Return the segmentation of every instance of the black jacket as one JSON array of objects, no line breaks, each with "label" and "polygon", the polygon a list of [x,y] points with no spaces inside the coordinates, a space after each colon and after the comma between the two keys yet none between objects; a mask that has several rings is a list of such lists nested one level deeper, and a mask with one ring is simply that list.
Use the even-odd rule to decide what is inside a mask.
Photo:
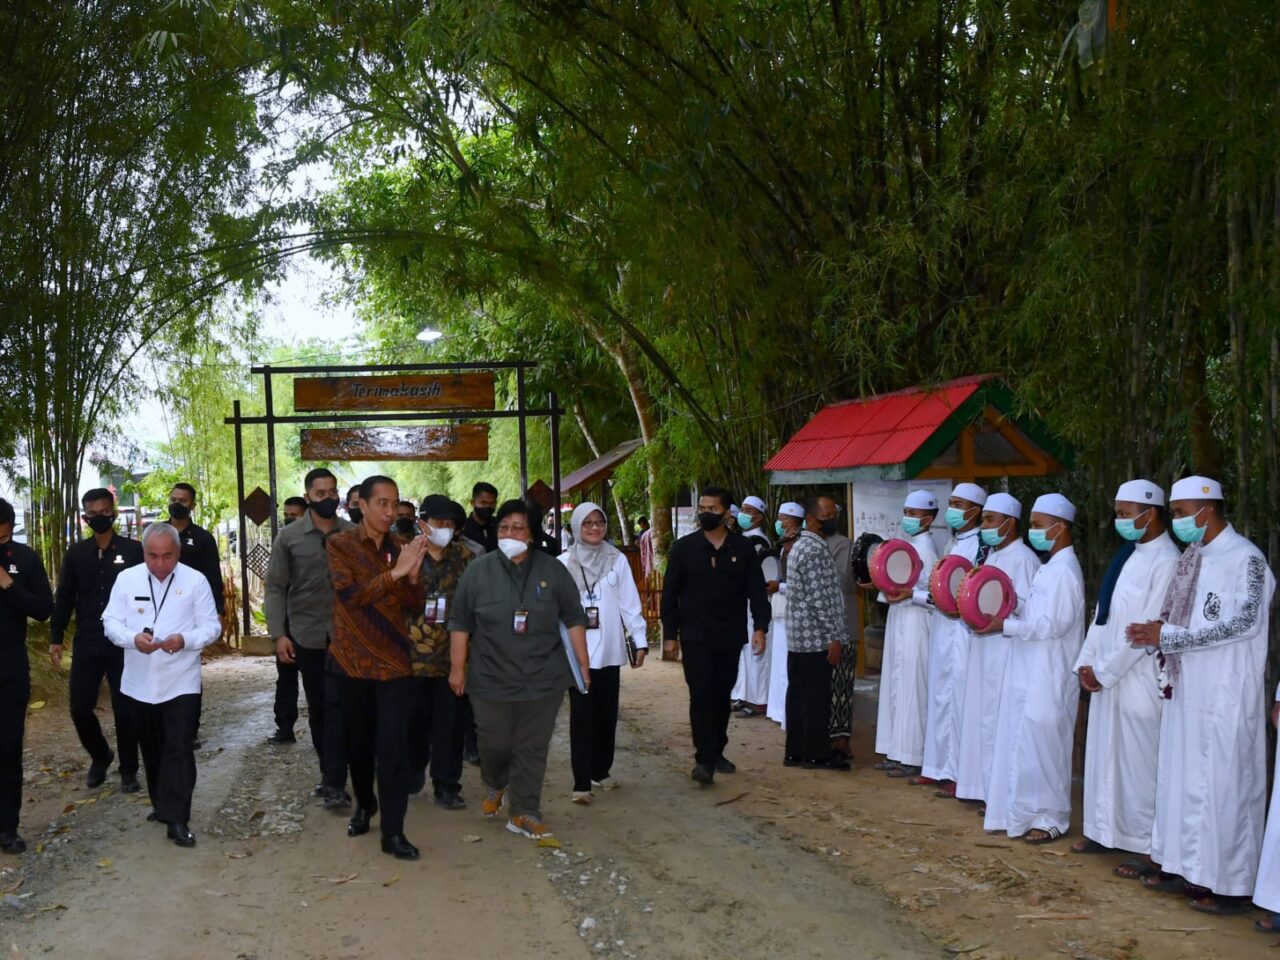
[{"label": "black jacket", "polygon": [[74,638],[77,644],[84,642],[94,646],[111,646],[105,635],[101,619],[117,575],[123,570],[143,562],[143,550],[139,542],[117,534],[100,554],[93,536],[68,547],[59,575],[50,630],[51,645],[63,644],[66,630],[73,615],[75,619]]},{"label": "black jacket", "polygon": [[180,562],[197,570],[205,576],[212,592],[218,616],[223,616],[225,604],[222,572],[216,540],[208,531],[191,521],[184,530],[179,531],[181,542]]},{"label": "black jacket", "polygon": [[767,630],[772,615],[759,558],[754,545],[740,533],[729,533],[718,551],[700,530],[679,539],[670,550],[663,588],[661,614],[665,640],[679,639],[683,644],[717,647],[741,646],[748,641],[747,614],[750,608],[753,630]]},{"label": "black jacket", "polygon": [[8,589],[0,589],[0,663],[21,664],[24,670],[27,662],[25,646],[28,620],[47,621],[53,610],[53,597],[47,574],[39,555],[27,546],[11,541],[0,546],[0,563],[14,580]]}]

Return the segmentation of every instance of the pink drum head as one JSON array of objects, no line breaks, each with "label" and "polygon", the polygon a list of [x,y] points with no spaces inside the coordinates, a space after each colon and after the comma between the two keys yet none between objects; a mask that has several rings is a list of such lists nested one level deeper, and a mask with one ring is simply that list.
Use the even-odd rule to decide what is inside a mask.
[{"label": "pink drum head", "polygon": [[999,568],[985,566],[973,570],[965,579],[960,588],[957,599],[959,611],[965,622],[975,630],[984,630],[990,625],[993,618],[1006,618],[1016,605],[1016,592],[1009,577]]}]

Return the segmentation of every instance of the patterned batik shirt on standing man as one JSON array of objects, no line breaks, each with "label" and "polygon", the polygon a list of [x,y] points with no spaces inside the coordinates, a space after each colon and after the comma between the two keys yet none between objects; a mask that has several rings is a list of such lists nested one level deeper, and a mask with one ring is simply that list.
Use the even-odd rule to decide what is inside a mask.
[{"label": "patterned batik shirt on standing man", "polygon": [[410,619],[409,637],[412,645],[411,656],[413,676],[447,678],[450,672],[450,640],[447,622],[457,585],[464,571],[475,556],[460,538],[449,543],[438,563],[428,552],[423,561],[421,580],[425,593],[424,609]]}]

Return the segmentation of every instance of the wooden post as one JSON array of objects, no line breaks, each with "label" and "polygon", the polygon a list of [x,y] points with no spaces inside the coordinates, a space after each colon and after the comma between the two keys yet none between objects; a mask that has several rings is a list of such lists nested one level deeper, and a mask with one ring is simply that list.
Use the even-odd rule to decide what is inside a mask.
[{"label": "wooden post", "polygon": [[[856,595],[857,599],[855,605],[856,616],[855,629],[856,633],[855,644],[856,658],[855,677],[862,678],[866,676],[867,668],[867,658],[864,631],[866,620],[866,604],[874,601],[867,598],[875,596],[860,590]],[[847,536],[854,540],[854,486],[851,482],[846,485],[847,492],[846,499],[848,505],[847,512]]]}]

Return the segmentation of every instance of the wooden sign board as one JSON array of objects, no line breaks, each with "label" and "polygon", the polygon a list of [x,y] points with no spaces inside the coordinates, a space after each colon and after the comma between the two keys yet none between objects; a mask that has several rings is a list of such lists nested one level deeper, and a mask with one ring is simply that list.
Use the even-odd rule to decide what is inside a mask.
[{"label": "wooden sign board", "polygon": [[297,412],[353,411],[492,410],[495,404],[494,374],[490,372],[463,374],[423,375],[385,375],[299,378],[294,380],[294,407]]},{"label": "wooden sign board", "polygon": [[306,461],[487,461],[489,425],[485,424],[461,424],[453,426],[372,427],[333,429],[302,429],[301,434],[301,459]]}]

